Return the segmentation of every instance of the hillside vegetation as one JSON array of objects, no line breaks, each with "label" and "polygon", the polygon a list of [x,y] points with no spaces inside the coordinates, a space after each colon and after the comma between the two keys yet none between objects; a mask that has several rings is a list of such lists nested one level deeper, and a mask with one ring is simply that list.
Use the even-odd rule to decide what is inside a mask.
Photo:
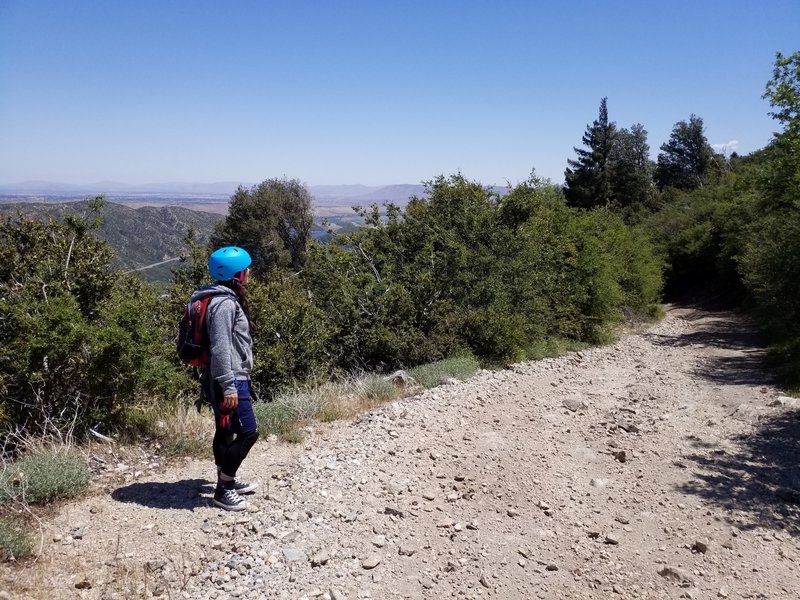
[{"label": "hillside vegetation", "polygon": [[[207,243],[216,224],[225,217],[220,215],[192,210],[178,206],[130,208],[121,204],[106,202],[103,209],[103,218],[95,231],[96,236],[110,245],[114,250],[113,266],[122,270],[134,269],[179,257],[185,246],[184,240],[188,228],[193,228],[198,242]],[[18,203],[0,204],[0,215],[13,216],[19,212],[42,219],[52,217],[61,222],[69,214],[88,215],[91,211],[88,201],[65,203]],[[175,264],[165,264],[142,270],[142,276],[149,281],[169,281],[172,277],[171,269]]]},{"label": "hillside vegetation", "polygon": [[[771,334],[776,358],[789,375],[798,373],[800,257],[800,91],[800,52],[787,58],[779,55],[766,94],[783,129],[768,147],[747,157],[716,155],[707,143],[700,116],[678,123],[655,163],[650,161],[644,126],[619,129],[609,118],[605,98],[567,170],[567,185],[563,189],[533,176],[502,195],[459,174],[437,177],[403,209],[392,205],[360,211],[367,226],[321,245],[311,238],[310,195],[298,180],[272,179],[232,195],[227,218],[217,224],[210,245],[236,243],[252,253],[255,276],[250,288],[258,360],[253,382],[264,398],[288,387],[345,377],[363,371],[386,372],[468,354],[489,365],[541,356],[543,349],[601,343],[612,338],[614,325],[624,319],[656,316],[664,280],[669,294],[685,293],[702,285],[704,293],[746,303]],[[206,281],[207,244],[189,234],[184,259],[167,294],[115,264],[113,247],[101,238],[104,211],[117,210],[97,199],[85,205],[85,211],[48,223],[18,214],[0,222],[0,427],[20,434],[140,427],[143,406],[189,398],[196,387],[189,371],[176,361],[174,348],[177,323],[191,290]],[[157,209],[171,242],[136,218],[125,225],[128,238],[146,239],[159,258],[178,254],[188,215],[172,209]]]}]

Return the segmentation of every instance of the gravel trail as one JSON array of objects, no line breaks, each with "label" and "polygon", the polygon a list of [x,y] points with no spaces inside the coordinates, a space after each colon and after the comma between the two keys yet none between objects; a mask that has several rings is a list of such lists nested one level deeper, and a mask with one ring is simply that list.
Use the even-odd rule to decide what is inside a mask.
[{"label": "gravel trail", "polygon": [[140,468],[116,466],[128,480],[113,490],[67,505],[44,527],[42,557],[32,566],[2,569],[7,597],[56,598],[375,598],[653,598],[800,598],[800,401],[784,396],[772,383],[763,365],[764,353],[746,322],[734,313],[672,308],[662,322],[608,346],[479,374],[465,382],[443,386],[385,406],[347,422],[316,425],[302,444],[293,446],[270,440],[257,443],[241,474],[261,482],[249,511],[233,515],[211,507],[212,467],[207,461],[186,461],[165,471],[146,452]]}]

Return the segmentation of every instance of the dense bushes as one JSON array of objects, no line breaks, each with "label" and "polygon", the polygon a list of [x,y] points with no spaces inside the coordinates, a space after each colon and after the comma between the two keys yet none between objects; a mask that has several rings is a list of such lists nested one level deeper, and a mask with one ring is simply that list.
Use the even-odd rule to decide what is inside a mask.
[{"label": "dense bushes", "polygon": [[800,384],[800,224],[800,51],[789,57],[778,56],[773,80],[768,83],[765,96],[776,110],[773,114],[785,127],[767,147],[747,157],[732,157],[728,165],[728,172],[704,188],[687,192],[668,190],[662,195],[662,209],[650,217],[647,224],[668,262],[667,290],[672,293],[697,292],[733,303],[743,302],[765,327],[773,346],[774,356],[791,383]]},{"label": "dense bushes", "polygon": [[559,190],[534,179],[517,187],[503,197],[459,175],[430,182],[427,198],[413,198],[404,212],[391,206],[383,219],[376,208],[364,212],[367,228],[325,246],[313,246],[300,279],[309,290],[309,302],[319,309],[317,316],[329,337],[324,354],[330,368],[349,371],[358,369],[383,370],[440,360],[466,348],[488,362],[528,356],[527,349],[550,337],[566,337],[593,342],[607,338],[608,326],[621,317],[623,304],[633,311],[645,311],[659,299],[659,266],[645,241],[630,231],[619,218],[607,212],[585,213],[565,207]]},{"label": "dense bushes", "polygon": [[[175,316],[167,314],[155,288],[134,277],[120,275],[111,268],[112,249],[91,234],[98,221],[89,217],[72,216],[63,223],[34,221],[20,217],[0,222],[0,418],[5,419],[5,427],[17,427],[26,433],[43,433],[49,429],[81,428],[100,422],[113,425],[121,415],[124,404],[154,393],[167,394],[184,385],[185,378],[174,368],[172,347],[168,345],[167,321],[171,326]],[[100,213],[102,202],[94,202],[95,213]]]},{"label": "dense bushes", "polygon": [[[647,242],[609,211],[582,212],[565,206],[560,190],[533,178],[502,196],[458,175],[438,178],[429,184],[428,197],[413,199],[404,211],[391,206],[383,216],[376,207],[363,213],[368,227],[324,245],[309,242],[300,271],[289,271],[275,264],[249,285],[258,361],[253,376],[260,392],[270,396],[291,385],[364,371],[380,371],[438,361],[466,351],[485,361],[504,361],[539,355],[551,338],[594,343],[608,338],[609,327],[626,312],[646,312],[658,299],[660,270]],[[178,396],[196,386],[174,356],[175,329],[183,305],[192,289],[204,282],[207,252],[188,236],[190,261],[177,273],[172,290],[166,293],[136,277],[115,272],[111,266],[112,250],[93,236],[103,204],[98,198],[92,215],[69,218],[63,223],[8,219],[0,227],[0,419],[29,433],[125,423],[135,403]],[[229,235],[236,235],[236,220],[224,225]],[[260,238],[270,245],[277,239],[265,234]]]}]

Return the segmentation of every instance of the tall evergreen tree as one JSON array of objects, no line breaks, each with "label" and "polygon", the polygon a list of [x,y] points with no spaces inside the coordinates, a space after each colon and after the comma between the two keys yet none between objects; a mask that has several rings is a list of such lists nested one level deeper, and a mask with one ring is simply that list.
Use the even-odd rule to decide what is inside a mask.
[{"label": "tall evergreen tree", "polygon": [[611,187],[613,200],[616,205],[625,208],[639,208],[650,204],[654,194],[654,185],[653,180],[654,164],[649,155],[649,145],[647,141],[647,132],[642,125],[637,123],[632,126],[630,130],[623,128],[618,133],[612,151]]},{"label": "tall evergreen tree", "polygon": [[587,149],[574,148],[578,159],[569,159],[565,175],[566,182],[565,193],[568,205],[587,208],[607,204],[612,200],[611,169],[611,156],[617,132],[615,123],[608,121],[607,97],[601,99],[598,117],[587,129],[581,140]]},{"label": "tall evergreen tree", "polygon": [[714,153],[705,136],[702,118],[692,114],[688,122],[682,121],[676,123],[668,141],[661,146],[661,152],[658,157],[655,175],[656,182],[659,188],[672,187],[683,189],[694,189],[702,187],[708,177],[712,164]]}]

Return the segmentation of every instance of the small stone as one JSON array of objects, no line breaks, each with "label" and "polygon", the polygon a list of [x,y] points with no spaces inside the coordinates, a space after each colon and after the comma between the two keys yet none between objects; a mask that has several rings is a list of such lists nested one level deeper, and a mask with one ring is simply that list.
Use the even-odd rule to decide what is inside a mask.
[{"label": "small stone", "polygon": [[677,582],[683,585],[694,585],[694,580],[686,573],[680,569],[670,566],[666,566],[657,572],[659,575]]},{"label": "small stone", "polygon": [[445,518],[441,520],[436,523],[436,527],[439,528],[448,528],[452,526],[454,522],[450,519]]},{"label": "small stone", "polygon": [[401,544],[399,548],[399,555],[404,556],[413,556],[417,550],[414,547],[406,544]]},{"label": "small stone", "polygon": [[481,575],[479,579],[479,583],[484,587],[488,589],[492,589],[487,579],[485,574],[481,573]]},{"label": "small stone", "polygon": [[371,543],[375,546],[380,548],[384,546],[386,543],[386,539],[384,535],[376,535],[371,539]]},{"label": "small stone", "polygon": [[87,580],[89,579],[84,579],[76,583],[74,587],[77,589],[90,589],[92,588],[92,584]]},{"label": "small stone", "polygon": [[619,543],[619,539],[616,534],[612,533],[609,533],[605,536],[604,543],[611,545],[618,545]]},{"label": "small stone", "polygon": [[154,572],[160,570],[166,566],[166,560],[160,559],[158,560],[153,560],[147,561],[146,566],[150,572]]},{"label": "small stone", "polygon": [[427,491],[423,492],[422,496],[425,500],[432,501],[436,498],[436,494],[435,491],[429,490],[425,490]]},{"label": "small stone", "polygon": [[615,451],[613,454],[614,458],[619,462],[624,463],[627,461],[627,456],[626,451],[622,450],[618,450],[620,451]]},{"label": "small stone", "polygon": [[328,562],[330,558],[327,552],[323,550],[317,553],[311,557],[311,563],[312,567],[315,567],[324,565]]},{"label": "small stone", "polygon": [[701,540],[697,539],[692,546],[692,550],[699,553],[705,554],[709,548],[709,544],[707,540]]},{"label": "small stone", "polygon": [[430,579],[424,578],[419,578],[419,582],[424,589],[431,589],[434,587],[434,583]]},{"label": "small stone", "polygon": [[307,556],[305,552],[298,548],[284,548],[283,551],[284,559],[288,562],[294,562],[303,561],[307,560]]},{"label": "small stone", "polygon": [[386,484],[385,488],[390,494],[394,495],[398,495],[404,493],[408,488],[407,484],[400,482],[391,482]]},{"label": "small stone", "polygon": [[346,597],[343,592],[336,588],[330,588],[329,593],[331,600],[346,600]]},{"label": "small stone", "polygon": [[630,433],[639,433],[640,431],[638,426],[632,422],[628,421],[619,421],[615,424],[620,428]]},{"label": "small stone", "polygon": [[362,561],[362,567],[367,570],[372,569],[376,567],[380,564],[381,560],[381,556],[377,554],[372,554]]},{"label": "small stone", "polygon": [[721,587],[718,591],[717,596],[723,598],[728,598],[729,594],[727,588],[723,587]]},{"label": "small stone", "polygon": [[271,501],[278,503],[285,503],[286,501],[284,497],[280,494],[278,492],[267,490],[265,494],[265,498]]},{"label": "small stone", "polygon": [[590,485],[601,489],[607,487],[610,481],[609,479],[605,478],[592,478],[590,481]]},{"label": "small stone", "polygon": [[570,411],[575,412],[583,407],[583,403],[580,399],[569,398],[562,401],[562,405]]},{"label": "small stone", "polygon": [[551,563],[546,566],[546,570],[549,571],[558,571],[559,569],[559,567],[555,564]]},{"label": "small stone", "polygon": [[509,509],[505,512],[508,516],[513,518],[519,515],[519,511],[518,511],[514,509]]},{"label": "small stone", "polygon": [[403,517],[405,513],[396,505],[385,506],[384,513],[392,516]]}]

